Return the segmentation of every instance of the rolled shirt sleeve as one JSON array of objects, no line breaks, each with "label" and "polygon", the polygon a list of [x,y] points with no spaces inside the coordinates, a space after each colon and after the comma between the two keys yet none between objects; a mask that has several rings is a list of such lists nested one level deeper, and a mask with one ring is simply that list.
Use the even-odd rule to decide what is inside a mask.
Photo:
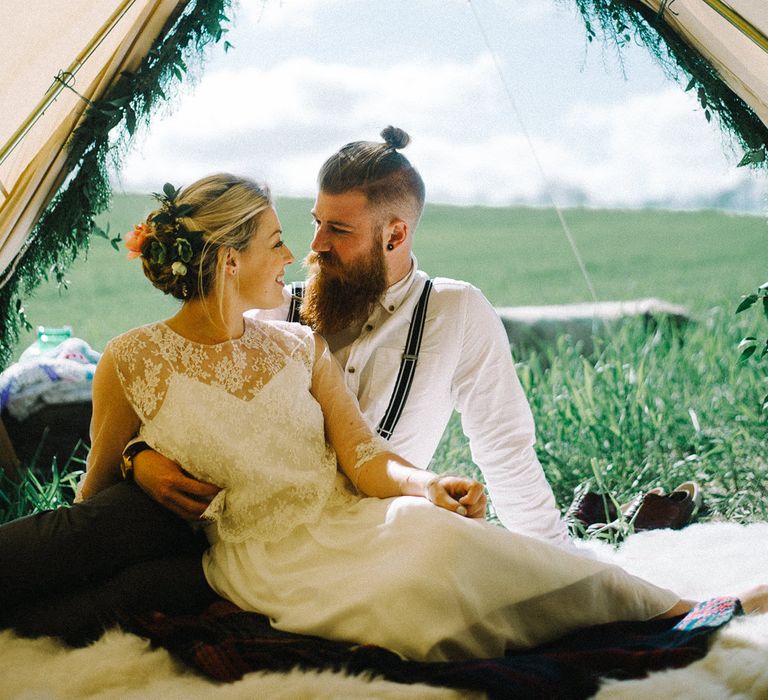
[{"label": "rolled shirt sleeve", "polygon": [[473,460],[483,473],[493,505],[502,524],[509,529],[562,545],[570,542],[551,489],[535,451],[535,428],[532,414],[515,369],[506,333],[497,314],[479,290],[468,285],[460,350],[452,385],[452,391],[456,408],[461,415],[463,429],[468,438]]}]

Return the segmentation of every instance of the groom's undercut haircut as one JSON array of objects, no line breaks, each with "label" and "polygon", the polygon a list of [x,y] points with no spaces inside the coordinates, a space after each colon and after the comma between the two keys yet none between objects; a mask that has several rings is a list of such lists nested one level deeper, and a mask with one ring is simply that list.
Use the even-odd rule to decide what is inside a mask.
[{"label": "groom's undercut haircut", "polygon": [[366,195],[370,206],[376,210],[384,217],[408,215],[412,229],[416,226],[423,210],[425,198],[425,186],[420,174],[399,151],[409,143],[410,137],[402,130],[388,125],[381,133],[384,142],[359,141],[348,143],[325,161],[318,174],[318,185],[320,190],[329,194],[340,194],[352,191],[360,191]]}]

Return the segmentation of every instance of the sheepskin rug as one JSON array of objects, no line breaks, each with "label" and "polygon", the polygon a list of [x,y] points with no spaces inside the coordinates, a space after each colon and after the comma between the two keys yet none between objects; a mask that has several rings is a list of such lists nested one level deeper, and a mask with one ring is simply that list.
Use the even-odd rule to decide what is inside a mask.
[{"label": "sheepskin rug", "polygon": [[[234,684],[216,684],[183,667],[163,650],[152,650],[144,639],[112,630],[87,649],[69,649],[50,639],[22,640],[8,632],[0,633],[0,698],[18,700],[48,700],[114,698],[125,700],[144,698],[226,700],[261,697],[274,699],[419,698],[474,698],[478,695],[421,685],[411,686],[329,672],[253,673]],[[768,582],[768,523],[745,526],[723,523],[692,525],[681,531],[655,531],[633,535],[618,551],[601,542],[579,544],[597,557],[617,563],[632,572],[695,599],[740,592],[753,585]],[[684,669],[659,672],[639,681],[606,681],[595,697],[599,700],[625,700],[641,698],[688,700],[729,700],[768,698],[768,615],[737,619],[719,633],[708,656]]]}]

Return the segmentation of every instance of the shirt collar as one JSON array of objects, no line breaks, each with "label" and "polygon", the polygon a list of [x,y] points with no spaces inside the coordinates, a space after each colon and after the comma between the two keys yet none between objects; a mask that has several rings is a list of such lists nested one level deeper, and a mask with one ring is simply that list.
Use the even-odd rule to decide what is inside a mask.
[{"label": "shirt collar", "polygon": [[418,262],[415,255],[411,254],[411,268],[409,272],[405,277],[389,287],[380,299],[380,303],[384,310],[391,314],[397,310],[405,300],[416,278],[416,272],[418,268]]}]

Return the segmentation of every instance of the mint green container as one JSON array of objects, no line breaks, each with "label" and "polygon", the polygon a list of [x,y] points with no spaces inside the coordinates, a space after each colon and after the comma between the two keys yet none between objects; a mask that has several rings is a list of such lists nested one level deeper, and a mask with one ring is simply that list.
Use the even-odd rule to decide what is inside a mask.
[{"label": "mint green container", "polygon": [[37,341],[24,350],[19,359],[21,361],[32,359],[39,356],[49,354],[53,351],[64,341],[72,337],[72,326],[54,327],[37,326]]}]

